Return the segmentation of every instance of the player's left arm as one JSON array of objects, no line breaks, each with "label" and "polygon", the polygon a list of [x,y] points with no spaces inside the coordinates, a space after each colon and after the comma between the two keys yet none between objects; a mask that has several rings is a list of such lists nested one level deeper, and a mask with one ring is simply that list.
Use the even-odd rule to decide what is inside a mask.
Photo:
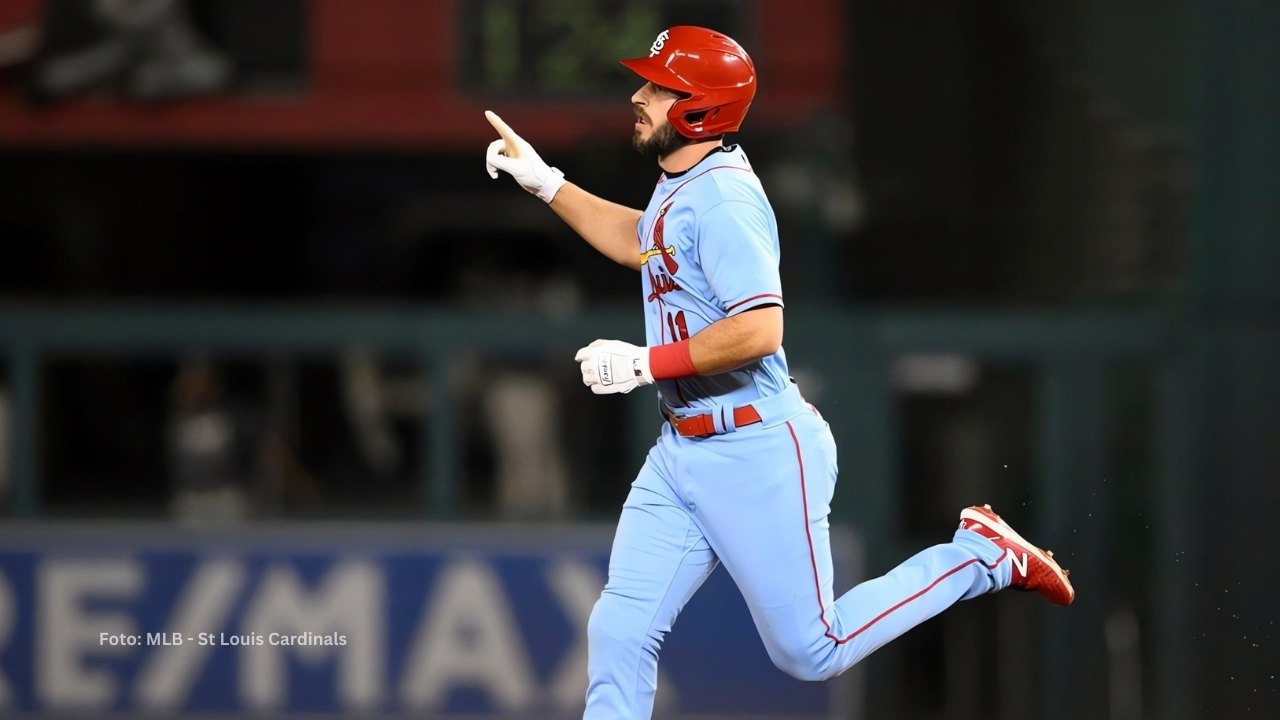
[{"label": "player's left arm", "polygon": [[579,362],[584,383],[596,394],[626,393],[638,387],[661,380],[698,375],[711,375],[730,371],[776,353],[781,348],[783,329],[783,308],[775,304],[766,304],[715,322],[688,339],[669,344],[644,347],[616,340],[597,340],[578,351],[574,359]]},{"label": "player's left arm", "polygon": [[783,336],[783,308],[775,304],[768,304],[716,321],[688,339],[688,348],[693,374],[706,375],[717,374],[733,370],[774,354],[781,348]]}]

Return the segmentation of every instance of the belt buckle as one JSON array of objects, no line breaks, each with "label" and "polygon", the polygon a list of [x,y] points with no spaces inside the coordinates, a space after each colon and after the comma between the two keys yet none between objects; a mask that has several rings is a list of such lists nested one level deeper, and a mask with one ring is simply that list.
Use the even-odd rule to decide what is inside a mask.
[{"label": "belt buckle", "polygon": [[667,418],[675,432],[682,437],[688,437],[693,438],[700,437],[704,437],[708,434],[687,434],[680,428],[680,423],[685,422],[700,417],[706,414],[698,415],[692,415],[684,417],[680,417],[673,411],[667,411]]}]

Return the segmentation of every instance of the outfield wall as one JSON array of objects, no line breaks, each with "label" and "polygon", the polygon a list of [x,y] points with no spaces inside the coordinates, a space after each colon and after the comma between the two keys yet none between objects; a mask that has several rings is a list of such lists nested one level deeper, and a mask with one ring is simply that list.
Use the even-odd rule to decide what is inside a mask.
[{"label": "outfield wall", "polygon": [[[604,526],[362,525],[292,524],[208,530],[176,529],[172,525],[47,524],[0,529],[0,712],[21,717],[246,717],[259,716],[556,718],[580,716],[586,683],[586,620],[605,578],[612,529]],[[832,684],[795,682],[771,666],[740,596],[724,570],[719,568],[683,613],[662,653],[658,718],[856,718],[858,668]],[[860,550],[849,532],[835,537],[838,585],[861,575]]]}]

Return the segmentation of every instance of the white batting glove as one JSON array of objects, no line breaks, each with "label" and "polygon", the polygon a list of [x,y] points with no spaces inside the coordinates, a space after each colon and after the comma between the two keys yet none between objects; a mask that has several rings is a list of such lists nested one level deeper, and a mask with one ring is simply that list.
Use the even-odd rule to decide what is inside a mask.
[{"label": "white batting glove", "polygon": [[627,393],[640,386],[653,384],[654,380],[649,367],[649,349],[620,341],[598,339],[577,352],[574,359],[579,362],[584,384],[590,388],[593,393],[598,395],[620,393]]},{"label": "white batting glove", "polygon": [[524,188],[549,204],[566,181],[561,171],[546,164],[530,144],[518,135],[497,115],[491,111],[485,111],[485,116],[502,137],[490,143],[486,155],[486,170],[491,178],[497,179],[499,169],[509,174]]}]

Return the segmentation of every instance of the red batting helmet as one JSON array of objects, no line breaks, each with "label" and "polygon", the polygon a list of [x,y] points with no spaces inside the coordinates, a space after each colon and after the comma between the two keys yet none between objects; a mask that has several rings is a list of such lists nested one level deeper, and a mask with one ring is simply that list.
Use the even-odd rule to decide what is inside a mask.
[{"label": "red batting helmet", "polygon": [[750,57],[738,43],[728,36],[710,29],[693,26],[674,26],[659,34],[652,46],[648,57],[620,61],[623,65],[647,81],[673,90],[686,96],[674,103],[668,113],[668,119],[678,133],[692,139],[707,138],[739,130],[756,91],[756,73]]}]

